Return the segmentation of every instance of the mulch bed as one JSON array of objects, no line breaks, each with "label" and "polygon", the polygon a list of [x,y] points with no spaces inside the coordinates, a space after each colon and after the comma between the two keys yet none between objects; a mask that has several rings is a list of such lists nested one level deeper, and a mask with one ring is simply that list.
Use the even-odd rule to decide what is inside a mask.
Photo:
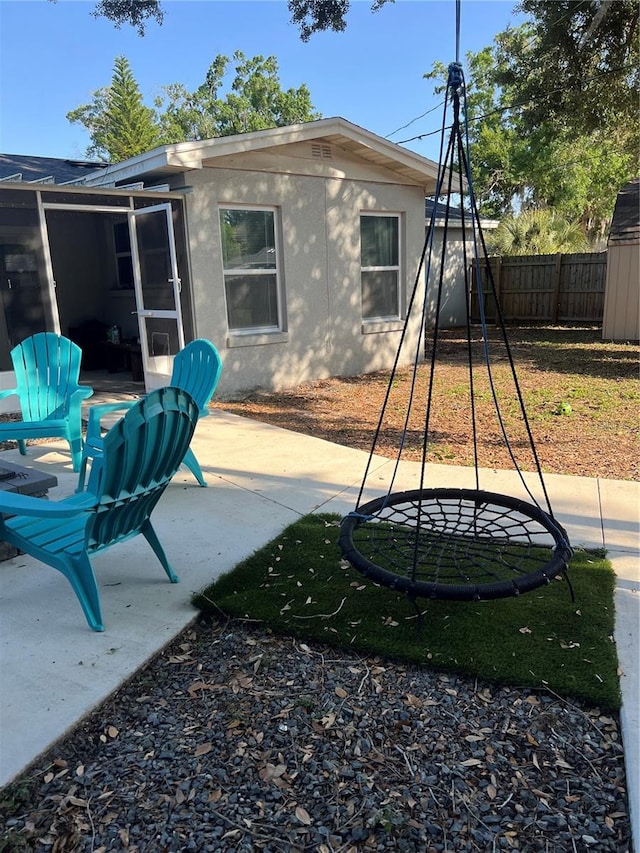
[{"label": "mulch bed", "polygon": [[266,634],[258,625],[200,620],[35,765],[20,784],[0,791],[0,851],[16,850],[151,853],[264,851],[268,853],[422,853],[505,850],[569,853],[573,851],[630,851],[630,835],[623,755],[618,722],[613,716],[566,701],[548,691],[502,687]]}]

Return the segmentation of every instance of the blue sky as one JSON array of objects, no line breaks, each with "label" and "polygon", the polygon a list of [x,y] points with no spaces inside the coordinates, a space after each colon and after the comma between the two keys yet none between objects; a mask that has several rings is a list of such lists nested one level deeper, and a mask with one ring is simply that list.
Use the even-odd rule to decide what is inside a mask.
[{"label": "blue sky", "polygon": [[[281,87],[286,88],[307,84],[315,107],[324,117],[339,116],[396,142],[440,128],[442,116],[440,108],[416,121],[411,122],[438,104],[431,82],[422,78],[436,59],[447,64],[455,59],[455,0],[396,0],[372,14],[370,1],[354,0],[345,33],[319,33],[303,44],[290,20],[286,0],[164,0],[165,18],[162,27],[151,22],[143,39],[129,25],[117,30],[111,22],[91,16],[95,3],[82,0],[0,0],[0,152],[82,159],[90,140],[82,127],[68,123],[66,113],[80,105],[90,102],[93,91],[110,83],[115,56],[125,54],[149,106],[163,85],[179,82],[194,90],[203,80],[209,65],[219,53],[230,57],[239,49],[248,57],[273,55],[278,59]],[[461,0],[461,56],[490,44],[496,33],[523,20],[513,12],[516,0]],[[438,136],[405,144],[410,149],[437,160]]]}]

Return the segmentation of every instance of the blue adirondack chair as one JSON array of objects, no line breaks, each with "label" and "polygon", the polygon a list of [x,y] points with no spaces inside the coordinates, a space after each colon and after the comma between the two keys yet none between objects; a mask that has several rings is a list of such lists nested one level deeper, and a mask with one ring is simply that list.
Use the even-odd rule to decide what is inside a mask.
[{"label": "blue adirondack chair", "polygon": [[79,347],[67,338],[54,333],[42,332],[29,337],[13,348],[11,357],[16,378],[16,388],[0,391],[0,400],[16,394],[20,405],[22,420],[0,423],[0,441],[17,440],[21,455],[26,455],[26,440],[48,437],[62,437],[69,441],[73,470],[77,472],[80,467],[83,446],[81,409],[82,401],[93,395],[93,388],[79,385],[79,376],[82,352]]},{"label": "blue adirondack chair", "polygon": [[173,583],[178,581],[151,523],[150,516],[185,454],[197,423],[198,409],[192,397],[181,389],[166,387],[152,392],[133,406],[93,448],[94,456],[86,489],[58,502],[0,491],[0,513],[13,516],[0,518],[0,538],[61,572],[71,583],[91,628],[96,631],[104,631],[98,588],[90,557],[96,553],[140,534],[145,537]]},{"label": "blue adirondack chair", "polygon": [[[218,384],[222,369],[222,362],[218,351],[212,343],[205,339],[196,339],[185,346],[174,358],[170,386],[184,389],[193,397],[199,408],[199,419],[209,415],[208,405],[212,398]],[[94,438],[100,438],[102,429],[100,421],[104,415],[130,408],[136,401],[122,401],[124,402],[100,404],[90,407],[86,438],[86,448],[83,460],[79,488],[83,486],[87,459]],[[207,486],[199,463],[191,448],[187,448],[183,462],[194,475],[201,486]]]}]

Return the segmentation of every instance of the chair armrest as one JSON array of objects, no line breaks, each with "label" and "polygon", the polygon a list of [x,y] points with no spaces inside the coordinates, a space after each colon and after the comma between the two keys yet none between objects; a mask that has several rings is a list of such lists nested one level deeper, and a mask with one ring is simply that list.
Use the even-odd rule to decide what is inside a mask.
[{"label": "chair armrest", "polygon": [[47,518],[61,518],[70,517],[94,509],[99,501],[94,494],[86,493],[80,496],[75,495],[57,502],[15,493],[3,492],[0,495],[0,513],[10,515],[22,515]]},{"label": "chair armrest", "polygon": [[99,438],[101,434],[101,429],[100,420],[104,415],[119,411],[127,411],[139,401],[134,400],[130,401],[123,401],[116,403],[107,403],[92,405],[88,410],[88,421],[86,435],[87,441],[91,438]]},{"label": "chair armrest", "polygon": [[18,392],[16,388],[12,389],[4,390],[0,390],[0,399],[3,399],[9,396],[13,395],[17,395]]},{"label": "chair armrest", "polygon": [[94,393],[94,389],[88,386],[83,386],[77,385],[71,393],[71,400],[78,398],[82,400],[91,397]]}]

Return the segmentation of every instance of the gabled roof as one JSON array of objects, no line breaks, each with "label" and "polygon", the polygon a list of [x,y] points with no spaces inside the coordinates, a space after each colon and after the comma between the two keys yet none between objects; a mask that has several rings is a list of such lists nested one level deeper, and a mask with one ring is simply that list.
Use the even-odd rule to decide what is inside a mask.
[{"label": "gabled roof", "polygon": [[61,184],[72,182],[82,182],[86,176],[106,167],[105,163],[58,158],[40,157],[28,155],[0,154],[0,181],[14,181],[31,183],[35,182]]},{"label": "gabled roof", "polygon": [[165,145],[106,168],[86,179],[85,184],[92,186],[116,185],[140,179],[159,181],[171,175],[215,165],[217,159],[228,156],[271,150],[296,143],[305,142],[337,146],[350,154],[395,173],[400,183],[423,187],[426,193],[434,190],[438,167],[435,162],[405,149],[337,116],[310,122],[206,140]]},{"label": "gabled roof", "polygon": [[608,245],[628,243],[636,244],[640,242],[640,178],[636,178],[624,186],[620,191],[617,198],[609,234]]}]

